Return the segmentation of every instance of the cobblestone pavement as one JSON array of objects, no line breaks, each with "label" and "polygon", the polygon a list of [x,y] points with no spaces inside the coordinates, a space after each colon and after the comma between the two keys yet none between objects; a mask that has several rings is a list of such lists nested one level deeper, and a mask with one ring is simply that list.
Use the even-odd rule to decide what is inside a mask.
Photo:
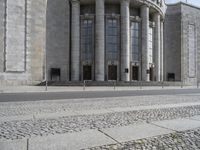
[{"label": "cobblestone pavement", "polygon": [[200,150],[200,128],[183,132],[177,132],[166,135],[159,136],[151,138],[137,140],[128,142],[111,145],[109,145],[97,147],[85,149],[86,150]]},{"label": "cobblestone pavement", "polygon": [[[0,140],[11,140],[27,138],[38,136],[45,136],[49,135],[69,133],[74,132],[78,132],[89,129],[95,129],[110,128],[118,126],[124,126],[132,124],[140,123],[148,121],[154,121],[172,119],[188,117],[196,115],[200,115],[200,106],[186,106],[188,107],[170,108],[161,109],[143,110],[124,112],[116,112],[103,114],[91,115],[72,116],[64,117],[57,117],[53,119],[47,119],[43,118],[41,119],[23,120],[3,122],[0,122]],[[64,100],[45,101],[29,102],[18,102],[0,103],[0,117],[7,117],[28,115],[48,113],[53,113],[69,111],[76,110],[98,110],[109,108],[121,107],[144,106],[148,106],[162,104],[170,104],[183,103],[200,102],[199,95],[175,95],[173,96],[139,96],[131,97],[109,98],[84,99]]]},{"label": "cobblestone pavement", "polygon": [[167,95],[169,96],[138,96],[130,97],[110,98],[106,98],[84,99],[62,100],[43,101],[29,102],[7,102],[9,103],[4,102],[0,103],[0,117],[12,116],[29,115],[45,113],[52,113],[68,111],[79,110],[102,109],[120,107],[144,106],[148,106],[158,104],[168,104],[185,103],[196,102],[200,102],[199,96],[197,95],[192,95],[184,96],[180,95],[176,96],[171,96]]},{"label": "cobblestone pavement", "polygon": [[16,121],[4,122],[0,123],[0,140],[13,140],[17,139],[28,138],[36,136],[44,136],[49,135],[69,133],[73,132],[77,132],[88,129],[95,129],[110,128],[118,126],[123,126],[149,121],[165,120],[170,119],[181,118],[188,117],[196,115],[200,115],[200,106],[191,106],[189,107],[176,108],[162,109],[145,110],[125,112],[110,113],[98,115],[76,116],[56,118],[54,119],[40,119],[30,120]]}]

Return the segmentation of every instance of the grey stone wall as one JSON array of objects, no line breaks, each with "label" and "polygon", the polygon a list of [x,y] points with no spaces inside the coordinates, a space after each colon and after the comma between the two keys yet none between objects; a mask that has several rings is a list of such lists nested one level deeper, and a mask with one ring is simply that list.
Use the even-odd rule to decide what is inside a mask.
[{"label": "grey stone wall", "polygon": [[37,0],[28,0],[27,3],[27,44],[26,42],[27,50],[27,59],[26,57],[27,65],[27,70],[28,78],[29,82],[33,82],[33,83],[37,82],[41,82],[44,78],[44,58],[45,46],[46,24],[46,3],[45,1]]},{"label": "grey stone wall", "polygon": [[[9,0],[3,1],[4,0],[0,1],[0,85],[32,84],[41,82],[44,77],[44,55],[45,45],[46,23],[46,5],[45,1],[37,0]],[[4,65],[4,57],[5,58],[5,67]],[[4,41],[7,43],[5,47]],[[4,67],[6,68],[4,72]]]},{"label": "grey stone wall", "polygon": [[181,81],[181,9],[180,5],[171,5],[173,6],[168,6],[166,13],[164,25],[164,77],[166,81],[167,79],[167,74],[170,73],[174,73],[175,75],[175,80],[177,81]]},{"label": "grey stone wall", "polygon": [[105,14],[120,14],[120,5],[119,4],[113,5],[106,4],[105,7]]},{"label": "grey stone wall", "polygon": [[7,84],[5,85],[22,84],[27,84],[28,77],[26,71],[26,63],[25,59],[26,55],[26,46],[25,42],[26,34],[26,0],[19,1],[7,0],[2,0],[0,3],[0,8],[1,6],[0,13],[0,46],[0,85]]},{"label": "grey stone wall", "polygon": [[90,14],[95,14],[95,4],[91,5],[93,4],[89,5],[81,5],[80,9],[80,13],[81,15]]},{"label": "grey stone wall", "polygon": [[48,78],[50,81],[50,69],[53,68],[60,68],[61,72],[61,80],[64,81],[68,81],[69,79],[69,34],[70,36],[69,29],[70,12],[69,4],[68,0],[48,0],[47,9],[47,44],[46,42],[47,54],[48,74]]},{"label": "grey stone wall", "polygon": [[167,73],[175,73],[176,75],[176,80],[180,80],[184,82],[185,84],[190,85],[195,85],[199,80],[200,82],[200,26],[200,8],[180,2],[181,3],[178,3],[173,5],[169,5],[166,13],[165,22],[165,36],[164,34],[165,40],[165,49],[164,53],[165,59],[165,80],[167,77]]},{"label": "grey stone wall", "polygon": [[130,16],[140,16],[140,9],[132,7],[130,9]]},{"label": "grey stone wall", "polygon": [[25,33],[26,35],[25,29],[26,29],[25,25],[26,13],[25,14],[26,8],[26,0],[7,0],[6,3],[7,4],[6,11],[6,45],[5,49],[6,53],[5,52],[6,66],[6,71],[9,72],[24,72],[25,70],[25,50],[26,52],[25,45]]},{"label": "grey stone wall", "polygon": [[[195,7],[182,3],[181,7],[182,13],[182,65],[182,76],[185,82],[189,84],[196,84],[198,78],[199,80],[200,78],[200,36],[200,8]],[[191,44],[189,38],[189,27],[190,25],[194,26],[194,41],[195,45],[194,50],[191,50]],[[195,75],[193,76],[192,77],[190,73],[192,69],[193,70],[195,71]],[[197,63],[193,65],[189,65],[192,63],[189,61],[194,61]],[[192,51],[195,53],[193,57],[195,58],[191,58],[192,54],[191,55]]]}]

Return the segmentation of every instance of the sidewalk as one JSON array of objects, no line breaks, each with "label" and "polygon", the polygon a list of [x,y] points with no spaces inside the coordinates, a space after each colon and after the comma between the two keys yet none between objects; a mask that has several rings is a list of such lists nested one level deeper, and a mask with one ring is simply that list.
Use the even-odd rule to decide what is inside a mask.
[{"label": "sidewalk", "polygon": [[[73,133],[64,134],[60,135],[52,135],[44,137],[38,137],[27,139],[21,140],[17,140],[6,142],[1,141],[0,144],[1,150],[8,150],[6,149],[15,150],[26,150],[28,146],[29,150],[58,150],[65,149],[69,150],[88,149],[95,147],[103,146],[108,145],[124,145],[122,143],[136,140],[150,138],[155,137],[163,135],[173,134],[176,139],[176,133],[195,129],[200,128],[200,116],[193,116],[195,117],[188,118],[160,121],[150,122],[136,125],[132,125],[119,127],[95,130],[94,129]],[[170,142],[169,140],[165,142]]]},{"label": "sidewalk", "polygon": [[0,106],[0,149],[3,150],[39,150],[75,150],[79,149],[92,150],[129,150],[133,149],[140,150],[156,150],[175,149],[187,150],[190,149],[200,149],[200,143],[198,147],[200,136],[200,106],[199,95],[171,95],[167,96],[163,95],[157,96],[137,96],[133,98],[129,97],[111,98],[103,98],[81,99],[41,101],[21,102],[3,102]]},{"label": "sidewalk", "polygon": [[19,93],[34,92],[67,92],[84,91],[116,91],[139,90],[157,90],[174,89],[183,89],[181,88],[188,89],[194,89],[198,87],[194,86],[187,86],[183,87],[175,86],[164,86],[166,87],[158,86],[142,86],[144,87],[136,86],[119,86],[115,87],[109,86],[91,86],[87,87],[81,86],[48,86],[46,91],[46,87],[44,86],[4,86],[0,87],[0,93]]}]

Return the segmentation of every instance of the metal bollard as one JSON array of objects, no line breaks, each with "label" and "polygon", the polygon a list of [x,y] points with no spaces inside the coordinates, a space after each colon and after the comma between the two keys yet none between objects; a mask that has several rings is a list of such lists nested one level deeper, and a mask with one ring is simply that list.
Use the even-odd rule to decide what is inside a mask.
[{"label": "metal bollard", "polygon": [[140,89],[142,89],[142,82],[140,82]]},{"label": "metal bollard", "polygon": [[183,88],[183,80],[181,83],[181,88]]},{"label": "metal bollard", "polygon": [[84,80],[83,89],[84,92],[86,88],[86,80]]},{"label": "metal bollard", "polygon": [[116,89],[116,80],[113,80],[113,82],[114,92]]},{"label": "metal bollard", "polygon": [[30,143],[28,138],[27,141],[27,145],[26,149],[29,150],[29,145]]},{"label": "metal bollard", "polygon": [[45,91],[48,91],[48,81],[46,79],[45,84]]}]

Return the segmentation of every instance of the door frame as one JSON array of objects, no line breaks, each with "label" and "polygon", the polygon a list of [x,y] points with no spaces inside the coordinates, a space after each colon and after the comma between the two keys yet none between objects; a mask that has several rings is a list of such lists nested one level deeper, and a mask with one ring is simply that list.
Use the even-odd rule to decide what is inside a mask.
[{"label": "door frame", "polygon": [[[139,81],[140,79],[140,75],[139,77],[140,71],[139,72],[140,68],[138,65],[132,65],[131,68],[131,81]],[[137,67],[137,80],[133,80],[133,67]]]}]

